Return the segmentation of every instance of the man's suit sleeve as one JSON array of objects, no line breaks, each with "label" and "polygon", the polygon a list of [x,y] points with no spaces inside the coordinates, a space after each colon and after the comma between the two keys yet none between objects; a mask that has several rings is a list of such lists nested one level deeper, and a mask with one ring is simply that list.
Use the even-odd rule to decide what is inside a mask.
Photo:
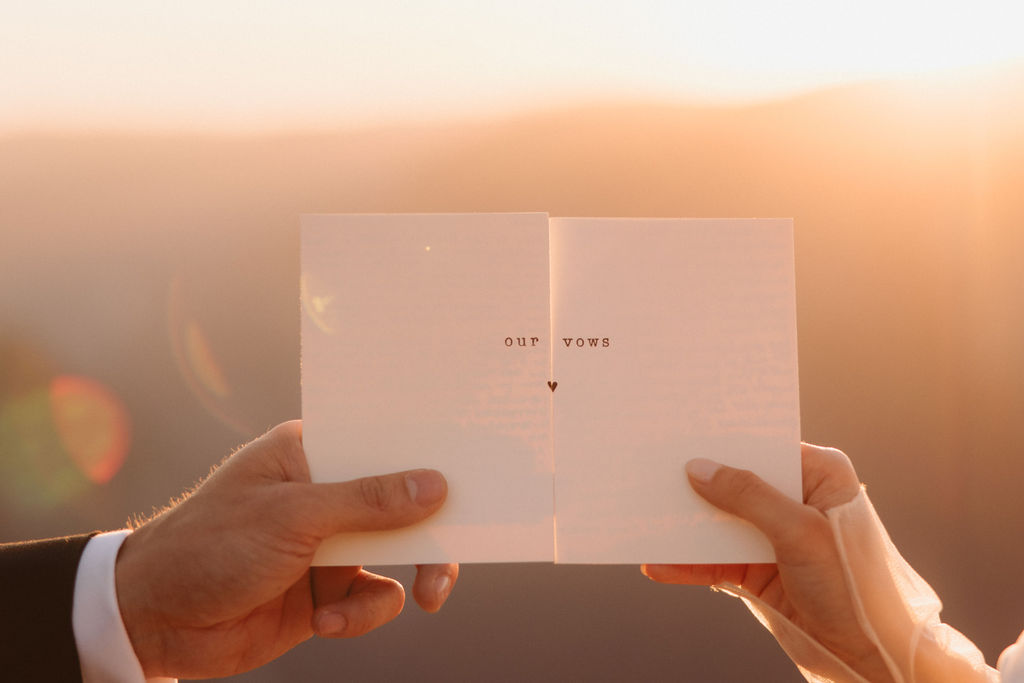
[{"label": "man's suit sleeve", "polygon": [[81,676],[72,623],[73,596],[78,562],[91,534],[46,540],[0,545],[0,676],[5,680],[32,681],[81,681]]}]

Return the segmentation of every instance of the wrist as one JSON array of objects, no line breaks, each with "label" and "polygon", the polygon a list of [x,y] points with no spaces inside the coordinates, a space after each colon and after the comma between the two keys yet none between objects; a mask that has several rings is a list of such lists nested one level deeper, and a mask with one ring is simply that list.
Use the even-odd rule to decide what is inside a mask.
[{"label": "wrist", "polygon": [[146,528],[141,528],[126,537],[115,560],[115,585],[119,611],[132,647],[145,676],[149,678],[165,675],[160,666],[162,647],[158,622],[153,608],[155,603],[148,594],[147,574],[142,549],[148,536]]},{"label": "wrist", "polygon": [[895,680],[881,653],[876,647],[873,651],[854,661],[848,662],[853,670],[857,672],[867,680],[876,683],[895,683]]},{"label": "wrist", "polygon": [[[973,642],[970,648],[956,641],[961,638],[966,641],[960,634],[944,624],[940,624],[927,630],[921,635],[914,653],[915,676],[918,680],[933,681],[937,683],[990,683],[997,674],[985,664],[984,659],[980,652],[973,648]],[[946,630],[946,633],[936,639],[936,631]]]}]

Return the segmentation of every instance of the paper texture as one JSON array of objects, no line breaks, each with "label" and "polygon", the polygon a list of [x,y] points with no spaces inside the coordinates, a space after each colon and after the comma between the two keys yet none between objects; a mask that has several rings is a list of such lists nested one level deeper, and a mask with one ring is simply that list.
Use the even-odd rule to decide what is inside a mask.
[{"label": "paper texture", "polygon": [[302,237],[304,442],[314,481],[334,481],[418,467],[439,468],[449,480],[449,500],[436,516],[410,529],[334,537],[317,553],[317,564],[396,564],[436,562],[545,561],[599,563],[692,563],[773,561],[770,547],[754,529],[700,501],[687,484],[682,465],[697,456],[751,469],[796,499],[800,496],[799,420],[792,229],[790,220],[550,219],[544,214],[457,214],[453,215],[304,215]]},{"label": "paper texture", "polygon": [[302,218],[302,377],[304,444],[314,481],[336,481],[426,466],[444,472],[449,484],[449,499],[435,516],[407,530],[340,535],[323,544],[314,563],[339,565],[553,560],[552,513],[552,464],[550,450],[548,223],[546,214],[454,215],[309,215]]},{"label": "paper texture", "polygon": [[715,509],[693,493],[682,470],[687,459],[704,457],[753,471],[794,498],[801,499],[799,417],[792,223],[785,220],[555,219],[550,220],[554,380],[558,381],[553,412],[554,436],[557,561],[596,563],[713,563],[773,561],[773,552],[764,537],[749,525]]}]

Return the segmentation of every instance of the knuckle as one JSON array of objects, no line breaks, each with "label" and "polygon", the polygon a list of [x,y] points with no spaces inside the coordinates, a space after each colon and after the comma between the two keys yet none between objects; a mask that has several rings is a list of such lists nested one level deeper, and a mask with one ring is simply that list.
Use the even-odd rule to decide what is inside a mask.
[{"label": "knuckle", "polygon": [[301,444],[301,422],[297,421],[291,421],[277,424],[262,435],[260,439],[275,445],[290,445],[293,443]]},{"label": "knuckle", "polygon": [[821,448],[821,453],[824,460],[834,467],[839,468],[848,468],[852,469],[852,463],[848,456],[842,451],[836,448]]},{"label": "knuckle", "polygon": [[739,497],[744,497],[758,492],[764,484],[759,477],[750,470],[740,469],[731,470],[728,483],[729,487],[734,494]]},{"label": "knuckle", "polygon": [[833,448],[822,449],[821,456],[824,468],[835,480],[839,484],[846,488],[851,488],[855,490],[859,485],[859,479],[851,460],[843,451]]},{"label": "knuckle", "polygon": [[806,457],[812,458],[820,462],[822,466],[836,470],[848,470],[853,471],[853,466],[849,457],[842,451],[836,448],[830,447],[817,446],[809,444],[803,444],[803,450]]},{"label": "knuckle", "polygon": [[815,558],[820,554],[830,552],[834,547],[834,540],[831,527],[826,517],[816,510],[805,508],[799,520],[785,529],[778,538],[779,548],[784,554],[804,557],[804,559]]},{"label": "knuckle", "polygon": [[360,493],[363,501],[367,507],[381,512],[386,511],[391,507],[395,496],[392,488],[383,477],[376,476],[360,479]]}]

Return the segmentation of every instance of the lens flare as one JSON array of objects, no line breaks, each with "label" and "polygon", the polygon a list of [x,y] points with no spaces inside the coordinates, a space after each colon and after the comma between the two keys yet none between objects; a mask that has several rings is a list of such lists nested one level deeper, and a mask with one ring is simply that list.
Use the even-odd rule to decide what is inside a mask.
[{"label": "lens flare", "polygon": [[89,494],[96,485],[109,481],[119,470],[127,455],[130,429],[129,415],[113,390],[94,379],[59,373],[57,362],[31,341],[0,338],[0,367],[8,371],[0,379],[0,506],[16,514],[20,511],[32,515],[58,509]]},{"label": "lens flare", "polygon": [[[308,273],[303,273],[300,279],[300,294],[303,310],[316,327],[327,334],[333,334],[336,327],[332,303],[334,299],[333,295],[319,290],[316,283],[312,281],[312,277]],[[429,251],[429,247],[425,248]]]},{"label": "lens flare", "polygon": [[130,444],[130,421],[124,404],[109,388],[97,381],[83,376],[61,375],[52,380],[49,391],[50,407],[57,434],[64,449],[83,474],[93,483],[100,484],[108,482],[120,469],[125,459]]},{"label": "lens flare", "polygon": [[6,397],[0,404],[0,459],[0,493],[4,502],[11,504],[14,508],[33,512],[53,508],[79,497],[89,488],[89,481],[69,460],[56,431],[52,415],[48,388],[44,386]]},{"label": "lens flare", "polygon": [[184,352],[189,366],[194,370],[196,377],[205,389],[218,399],[226,399],[231,392],[223,372],[217,362],[207,339],[199,325],[194,321],[190,320],[185,324],[184,337]]},{"label": "lens flare", "polygon": [[246,409],[245,396],[229,378],[232,374],[224,370],[223,360],[232,358],[214,349],[224,349],[223,334],[220,346],[212,343],[208,325],[204,327],[200,322],[205,311],[208,324],[211,317],[203,306],[202,292],[188,292],[184,278],[177,275],[171,280],[168,295],[167,321],[171,347],[176,365],[188,388],[207,412],[240,434],[252,434],[257,430],[254,422]]}]

